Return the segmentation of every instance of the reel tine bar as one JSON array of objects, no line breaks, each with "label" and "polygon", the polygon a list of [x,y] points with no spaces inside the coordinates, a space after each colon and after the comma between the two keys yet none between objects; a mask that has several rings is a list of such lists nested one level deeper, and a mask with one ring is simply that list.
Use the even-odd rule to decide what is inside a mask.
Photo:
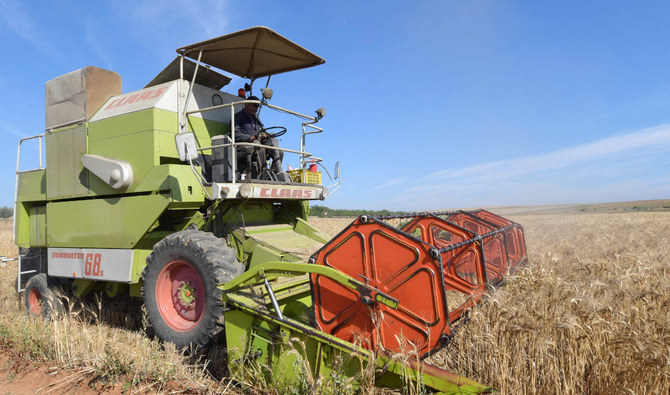
[{"label": "reel tine bar", "polygon": [[[415,354],[423,358],[443,347],[453,334],[454,324],[482,299],[487,286],[499,286],[508,272],[512,272],[527,260],[523,228],[518,224],[485,210],[470,211],[454,211],[378,217],[361,216],[314,254],[311,259],[315,264],[330,266],[398,300],[398,308],[393,308],[364,298],[343,285],[317,274],[310,275],[316,322],[320,329],[330,334],[370,349]],[[391,222],[401,223],[391,227]]]}]

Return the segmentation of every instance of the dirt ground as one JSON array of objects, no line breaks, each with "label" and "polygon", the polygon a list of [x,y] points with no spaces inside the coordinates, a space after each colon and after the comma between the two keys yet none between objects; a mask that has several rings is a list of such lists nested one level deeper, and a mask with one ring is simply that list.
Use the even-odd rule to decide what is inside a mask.
[{"label": "dirt ground", "polygon": [[[87,379],[87,370],[83,369],[69,371],[45,362],[31,361],[20,355],[13,355],[12,351],[0,349],[0,395],[14,394],[55,393],[75,393],[83,395],[101,393],[102,388],[94,389],[96,384]],[[122,394],[121,387],[117,388],[110,388],[102,393],[113,394]]]},{"label": "dirt ground", "polygon": [[17,355],[10,350],[0,348],[0,395],[43,394],[67,394],[88,395],[103,394],[107,395],[134,394],[154,394],[158,393],[173,394],[191,394],[195,392],[182,389],[178,384],[173,382],[164,387],[157,387],[155,383],[144,383],[140,385],[129,385],[130,380],[118,380],[113,383],[106,383],[98,381],[92,377],[92,368],[65,369],[52,362],[46,361],[33,361],[21,355]]}]

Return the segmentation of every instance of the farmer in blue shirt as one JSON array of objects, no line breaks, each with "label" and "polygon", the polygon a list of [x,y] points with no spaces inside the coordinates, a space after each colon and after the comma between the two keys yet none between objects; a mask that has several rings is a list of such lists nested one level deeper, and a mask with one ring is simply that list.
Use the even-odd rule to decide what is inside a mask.
[{"label": "farmer in blue shirt", "polygon": [[[277,139],[262,131],[263,125],[256,115],[259,107],[259,103],[246,103],[244,109],[235,114],[235,142],[249,142],[258,143],[270,147],[279,147]],[[272,159],[272,170],[278,175],[283,172],[282,167],[283,152],[278,150],[247,146],[242,146],[237,148],[238,157],[245,157],[250,158],[251,155],[257,148],[261,161],[265,161],[269,158]],[[260,100],[254,96],[250,96],[245,100]]]}]

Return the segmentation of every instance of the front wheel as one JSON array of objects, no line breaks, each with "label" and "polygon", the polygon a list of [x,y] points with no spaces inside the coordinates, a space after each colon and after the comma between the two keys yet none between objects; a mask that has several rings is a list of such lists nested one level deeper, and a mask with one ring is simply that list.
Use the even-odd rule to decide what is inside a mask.
[{"label": "front wheel", "polygon": [[143,294],[149,323],[160,339],[174,343],[178,348],[204,346],[223,329],[223,316],[222,291],[217,288],[218,284],[226,283],[243,272],[243,266],[237,261],[235,251],[227,246],[225,240],[217,238],[212,234],[196,230],[186,230],[168,236],[155,245],[153,251],[147,259],[147,266],[143,273]]}]

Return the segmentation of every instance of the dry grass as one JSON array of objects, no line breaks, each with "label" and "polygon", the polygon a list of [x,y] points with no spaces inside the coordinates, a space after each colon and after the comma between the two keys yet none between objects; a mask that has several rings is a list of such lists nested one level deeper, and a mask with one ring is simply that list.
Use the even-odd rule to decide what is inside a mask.
[{"label": "dry grass", "polygon": [[[16,293],[17,262],[9,262],[6,267],[0,269],[0,347],[13,356],[30,360],[55,362],[62,368],[84,373],[75,375],[73,380],[88,379],[100,389],[108,385],[121,384],[124,390],[162,392],[164,388],[176,387],[198,392],[220,392],[227,384],[213,381],[202,362],[194,363],[168,344],[162,345],[158,341],[147,338],[141,330],[130,330],[117,327],[133,322],[121,311],[129,307],[103,309],[99,296],[85,300],[70,300],[68,314],[65,319],[49,322],[27,315],[23,306],[23,298]],[[0,225],[0,255],[15,257],[18,249],[13,245],[11,234],[11,223]]]},{"label": "dry grass", "polygon": [[[431,358],[431,363],[501,389],[503,393],[515,394],[520,393],[668,393],[670,389],[670,259],[670,213],[643,213],[520,215],[511,217],[525,226],[530,262],[471,314],[471,321],[460,329],[449,347]],[[169,347],[165,349],[139,332],[116,328],[94,321],[90,324],[79,318],[47,324],[24,316],[14,289],[15,267],[10,265],[0,271],[0,343],[13,344],[25,357],[54,359],[65,365],[76,367],[91,367],[104,378],[103,372],[112,372],[145,383],[158,382],[154,390],[172,379],[184,382],[197,391],[204,391],[204,385],[219,385],[206,377],[202,365],[190,366],[183,356]],[[334,235],[352,221],[348,219],[315,219],[311,222],[328,234]],[[0,242],[4,254],[12,256],[11,233],[7,230]]]},{"label": "dry grass", "polygon": [[12,257],[16,257],[18,253],[18,249],[15,245],[13,241],[12,227],[13,225],[12,220],[0,220],[0,256]]}]

